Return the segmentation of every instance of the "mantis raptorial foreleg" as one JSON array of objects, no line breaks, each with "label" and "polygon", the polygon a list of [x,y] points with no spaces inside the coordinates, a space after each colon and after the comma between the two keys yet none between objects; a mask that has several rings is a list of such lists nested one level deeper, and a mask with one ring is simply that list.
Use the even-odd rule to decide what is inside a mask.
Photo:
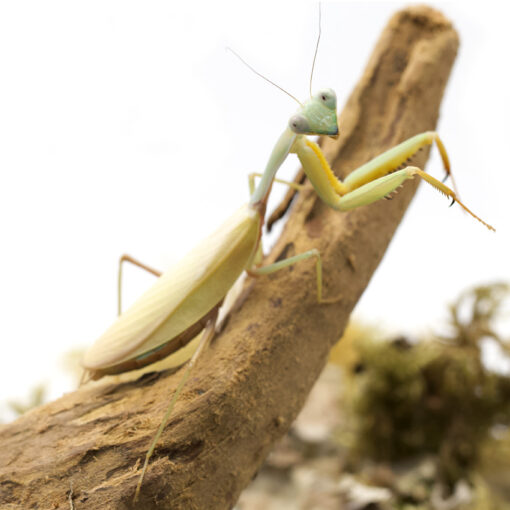
[{"label": "mantis raptorial foreleg", "polygon": [[429,131],[414,136],[376,157],[354,170],[344,179],[343,183],[346,187],[347,192],[354,190],[365,184],[401,168],[421,149],[435,142],[438,148],[446,174],[445,179],[449,176],[452,180],[453,188],[458,196],[457,189],[450,170],[450,164],[448,156],[443,143],[436,132]]},{"label": "mantis raptorial foreleg", "polygon": [[339,180],[333,172],[317,144],[305,138],[296,140],[291,151],[296,152],[303,165],[304,170],[321,199],[331,207],[337,210],[344,211],[367,205],[387,196],[399,188],[405,180],[412,178],[417,175],[441,192],[452,199],[452,203],[457,202],[467,212],[491,230],[495,229],[485,222],[460,201],[458,195],[451,189],[439,181],[415,166],[405,166],[407,161],[421,148],[435,141],[439,149],[447,175],[451,176],[448,156],[443,145],[436,132],[425,132],[409,139],[352,171],[343,181]]},{"label": "mantis raptorial foreleg", "polygon": [[485,222],[460,201],[455,192],[441,182],[417,167],[409,166],[403,169],[379,178],[365,184],[341,197],[338,202],[338,210],[347,210],[370,204],[386,197],[396,190],[408,179],[418,176],[442,193],[446,196],[452,198],[452,203],[457,202],[464,210],[491,230],[495,229]]},{"label": "mantis raptorial foreleg", "polygon": [[127,254],[123,254],[119,259],[118,272],[118,282],[117,286],[118,302],[118,315],[120,315],[122,311],[122,292],[123,270],[123,263],[128,262],[136,266],[149,272],[157,277],[161,276],[161,272],[141,262]]}]

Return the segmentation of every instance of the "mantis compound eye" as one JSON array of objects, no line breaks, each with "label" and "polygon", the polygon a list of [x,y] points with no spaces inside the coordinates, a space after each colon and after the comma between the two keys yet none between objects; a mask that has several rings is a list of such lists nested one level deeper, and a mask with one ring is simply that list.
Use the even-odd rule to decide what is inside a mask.
[{"label": "mantis compound eye", "polygon": [[292,131],[298,134],[305,134],[310,132],[309,124],[306,118],[302,115],[296,114],[290,118],[289,122],[289,126]]},{"label": "mantis compound eye", "polygon": [[319,91],[316,96],[320,101],[322,103],[327,107],[333,110],[336,110],[336,104],[337,100],[335,92],[331,89],[326,89]]}]

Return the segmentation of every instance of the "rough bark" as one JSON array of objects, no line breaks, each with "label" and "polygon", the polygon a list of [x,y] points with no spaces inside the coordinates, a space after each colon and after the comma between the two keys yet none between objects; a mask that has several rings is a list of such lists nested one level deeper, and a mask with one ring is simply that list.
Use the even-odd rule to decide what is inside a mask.
[{"label": "rough bark", "polygon": [[[310,260],[251,283],[246,299],[196,366],[159,443],[148,471],[137,508],[229,509],[234,505],[242,489],[249,483],[274,442],[286,432],[327,360],[329,349],[340,336],[352,310],[381,259],[418,184],[411,181],[390,201],[384,201],[343,214],[328,209],[309,187],[299,193],[281,237],[269,256],[269,261],[316,247],[323,256],[326,295],[342,295],[341,301],[331,305],[316,304],[314,264]],[[128,383],[89,385],[32,411],[0,430],[0,508],[70,509],[70,485],[75,510],[132,508],[132,499],[139,473],[138,463],[143,457],[180,376],[159,371]],[[369,159],[410,136],[435,127],[442,95],[457,51],[458,38],[449,21],[438,12],[425,7],[413,7],[397,13],[385,28],[362,76],[340,118],[340,139],[324,141],[323,149],[335,172],[341,177]],[[421,151],[413,163],[423,167],[429,151]]]}]

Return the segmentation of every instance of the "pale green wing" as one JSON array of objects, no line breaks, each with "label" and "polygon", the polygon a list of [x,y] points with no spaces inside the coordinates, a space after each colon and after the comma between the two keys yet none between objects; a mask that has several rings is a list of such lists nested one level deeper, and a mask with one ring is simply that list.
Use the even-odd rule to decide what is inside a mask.
[{"label": "pale green wing", "polygon": [[85,354],[83,365],[86,369],[93,370],[101,369],[139,356],[162,345],[184,331],[204,316],[214,306],[221,301],[240,274],[250,265],[259,237],[260,217],[255,208],[245,205],[232,216],[213,234],[204,240],[178,263],[165,272],[149,290],[125,312],[116,321],[96,342]]}]

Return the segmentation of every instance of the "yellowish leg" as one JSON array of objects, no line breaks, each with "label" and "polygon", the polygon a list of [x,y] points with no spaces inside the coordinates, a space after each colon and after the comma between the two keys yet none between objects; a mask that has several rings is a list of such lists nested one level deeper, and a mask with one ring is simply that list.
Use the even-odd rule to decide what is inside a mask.
[{"label": "yellowish leg", "polygon": [[449,161],[443,145],[436,132],[426,132],[415,136],[382,154],[350,173],[343,182],[336,177],[324,157],[320,148],[316,143],[305,138],[297,139],[293,147],[301,162],[305,172],[318,194],[324,202],[334,209],[343,211],[370,204],[382,198],[386,197],[398,188],[404,181],[417,175],[459,204],[463,209],[490,229],[494,230],[492,226],[483,221],[464,205],[460,200],[457,193],[419,168],[408,166],[400,170],[396,170],[423,146],[435,142],[439,149],[445,169],[449,175]]},{"label": "yellowish leg", "polygon": [[365,184],[341,197],[338,202],[338,209],[343,210],[348,210],[372,203],[387,196],[398,189],[406,180],[418,176],[424,180],[446,196],[459,204],[466,212],[479,221],[489,229],[493,231],[496,230],[480,218],[461,202],[455,192],[441,182],[417,167],[410,166],[391,174],[381,177]]},{"label": "yellowish leg", "polygon": [[438,134],[433,131],[428,131],[414,136],[374,158],[349,174],[343,181],[349,191],[356,189],[362,185],[395,171],[402,167],[407,161],[421,149],[435,142],[438,148],[446,174],[445,180],[449,176],[452,180],[453,189],[458,197],[458,193],[450,169],[450,162],[445,147]]},{"label": "yellowish leg", "polygon": [[406,170],[412,175],[417,175],[423,179],[444,194],[449,197],[453,200],[452,205],[455,201],[461,206],[463,210],[479,221],[484,225],[490,230],[495,231],[495,228],[488,224],[475,214],[466,206],[461,202],[455,192],[429,174],[416,167],[408,167],[404,170]]}]

